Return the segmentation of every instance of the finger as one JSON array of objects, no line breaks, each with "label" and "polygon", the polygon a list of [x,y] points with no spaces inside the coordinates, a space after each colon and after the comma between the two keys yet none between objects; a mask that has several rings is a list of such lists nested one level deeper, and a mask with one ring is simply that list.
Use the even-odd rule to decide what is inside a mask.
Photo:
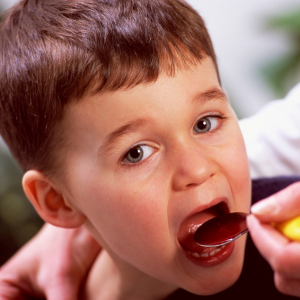
[{"label": "finger", "polygon": [[300,279],[300,243],[290,241],[278,231],[270,225],[262,223],[254,216],[250,215],[247,219],[248,228],[254,243],[263,257],[268,261],[271,266],[273,270],[279,273],[283,276],[298,278]]},{"label": "finger", "polygon": [[25,299],[30,295],[29,299],[33,299],[33,295],[39,297],[45,295],[48,300],[77,300],[79,290],[87,274],[101,247],[84,226],[76,229],[65,229],[59,228],[46,224],[41,231],[5,264],[1,267],[0,278],[0,300],[4,300],[8,299],[12,300],[16,299],[20,300]]},{"label": "finger", "polygon": [[60,280],[54,281],[46,287],[45,295],[47,300],[78,300],[79,288],[80,283],[75,281],[71,281],[66,278],[61,282],[58,281]]},{"label": "finger", "polygon": [[101,249],[100,245],[85,227],[82,227],[79,232],[76,236],[73,241],[72,247],[73,249],[74,259],[78,265],[81,271],[85,274],[92,264],[99,253]]},{"label": "finger", "polygon": [[2,279],[1,278],[0,285],[0,300],[23,300],[25,299],[22,294],[22,290],[21,292],[20,289],[7,283],[2,281]]},{"label": "finger", "polygon": [[17,268],[14,268],[15,272],[11,272],[6,270],[6,265],[0,269],[1,272],[0,277],[0,300],[25,300],[30,299],[32,300],[39,299],[38,297],[42,295],[38,293],[33,289],[32,289],[30,284],[20,276],[18,274]]},{"label": "finger", "polygon": [[[85,279],[90,268],[101,249],[99,244],[85,227],[83,225],[81,228],[60,231],[57,235],[60,240],[60,249],[53,249],[52,255],[57,259],[49,261],[53,276],[49,273],[49,268],[44,268],[42,272],[39,273],[38,285],[45,294],[49,300],[77,300],[80,287]],[[55,233],[56,228],[52,228],[50,233]]]},{"label": "finger", "polygon": [[264,222],[282,222],[291,219],[300,215],[300,182],[296,182],[288,187],[273,195],[255,204],[251,208],[251,212],[259,219]]},{"label": "finger", "polygon": [[286,294],[292,296],[300,297],[300,280],[298,279],[296,279],[284,277],[277,273],[275,273],[274,278],[274,282],[276,287],[281,293]]},{"label": "finger", "polygon": [[0,300],[8,299],[13,300],[17,299],[20,300],[33,299],[37,299],[42,295],[34,286],[30,281],[30,278],[34,277],[36,262],[35,257],[30,256],[31,242],[29,242],[3,265],[0,269]]},{"label": "finger", "polygon": [[21,290],[20,287],[16,286],[11,286],[13,285],[7,284],[6,286],[2,284],[2,281],[0,284],[0,300],[33,300],[44,299],[44,297],[40,297],[36,296],[33,294],[26,291]]}]

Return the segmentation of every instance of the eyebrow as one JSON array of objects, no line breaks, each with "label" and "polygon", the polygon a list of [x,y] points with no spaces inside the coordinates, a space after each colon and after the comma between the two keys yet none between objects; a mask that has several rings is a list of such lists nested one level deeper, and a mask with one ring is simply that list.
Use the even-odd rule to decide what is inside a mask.
[{"label": "eyebrow", "polygon": [[228,100],[226,95],[225,92],[224,92],[218,88],[214,88],[207,91],[199,93],[194,99],[194,101],[199,102],[199,101],[204,103],[210,101],[216,101],[227,102]]},{"label": "eyebrow", "polygon": [[120,138],[127,134],[135,131],[139,128],[147,123],[145,119],[137,119],[135,120],[130,122],[118,128],[112,132],[106,137],[104,142],[101,146],[99,150],[99,154],[103,153],[104,152],[109,152],[112,148],[113,150],[114,146]]},{"label": "eyebrow", "polygon": [[[120,138],[130,133],[135,132],[139,128],[148,122],[144,119],[139,118],[124,125],[118,128],[112,132],[106,137],[104,142],[99,149],[98,153],[101,155],[102,153],[111,151]],[[204,103],[210,101],[217,101],[226,102],[228,101],[226,95],[223,91],[218,88],[213,88],[213,89],[197,94],[193,101],[200,102]]]}]

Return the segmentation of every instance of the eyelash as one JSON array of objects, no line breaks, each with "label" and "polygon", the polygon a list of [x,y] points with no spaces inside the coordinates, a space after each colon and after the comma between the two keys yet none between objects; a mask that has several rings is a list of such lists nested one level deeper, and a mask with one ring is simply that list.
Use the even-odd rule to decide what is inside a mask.
[{"label": "eyelash", "polygon": [[[121,163],[123,167],[129,169],[138,168],[145,164],[149,162],[149,157],[152,157],[153,153],[154,153],[158,150],[153,147],[148,145],[142,144],[137,144],[132,147],[123,155],[121,159]],[[147,158],[139,162],[135,163],[125,163],[124,161],[129,152],[130,151],[136,147],[138,147],[145,146],[151,147],[154,149],[152,154]],[[216,118],[220,120],[225,120],[229,118],[219,113],[210,113],[210,114],[202,116],[199,118],[197,120],[194,124],[193,129],[199,120],[200,120],[204,118],[210,118],[208,117],[215,118]],[[221,129],[223,124],[223,123],[217,125],[217,128],[216,128],[211,131],[205,132],[208,133],[213,133],[217,130]]]}]

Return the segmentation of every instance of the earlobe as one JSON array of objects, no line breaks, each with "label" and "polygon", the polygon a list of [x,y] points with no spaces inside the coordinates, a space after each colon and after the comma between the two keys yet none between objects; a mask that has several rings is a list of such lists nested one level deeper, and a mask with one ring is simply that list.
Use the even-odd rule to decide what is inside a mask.
[{"label": "earlobe", "polygon": [[86,218],[80,211],[68,203],[67,202],[65,197],[61,191],[57,188],[51,180],[44,176],[41,172],[34,170],[30,170],[25,173],[23,177],[22,183],[25,194],[32,204],[42,219],[51,224],[55,226],[69,228],[79,227],[85,222]]}]

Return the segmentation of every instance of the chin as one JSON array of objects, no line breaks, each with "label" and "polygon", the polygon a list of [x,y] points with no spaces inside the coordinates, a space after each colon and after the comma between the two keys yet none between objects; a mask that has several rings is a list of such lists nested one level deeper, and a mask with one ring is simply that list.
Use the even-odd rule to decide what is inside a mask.
[{"label": "chin", "polygon": [[238,279],[241,273],[242,269],[242,263],[240,267],[236,267],[232,270],[227,270],[229,271],[225,273],[227,274],[222,274],[220,278],[219,274],[217,280],[212,279],[208,282],[196,285],[187,289],[186,290],[191,293],[198,295],[207,296],[211,295],[216,294],[225,290],[232,286]]},{"label": "chin", "polygon": [[205,280],[203,280],[203,275],[201,280],[191,280],[188,287],[184,287],[182,288],[194,294],[206,296],[215,294],[223,291],[230,287],[237,281],[241,274],[244,260],[245,244],[246,237],[241,237],[236,243],[234,252],[227,260],[220,264],[212,268],[207,268],[207,276],[205,276]]}]

